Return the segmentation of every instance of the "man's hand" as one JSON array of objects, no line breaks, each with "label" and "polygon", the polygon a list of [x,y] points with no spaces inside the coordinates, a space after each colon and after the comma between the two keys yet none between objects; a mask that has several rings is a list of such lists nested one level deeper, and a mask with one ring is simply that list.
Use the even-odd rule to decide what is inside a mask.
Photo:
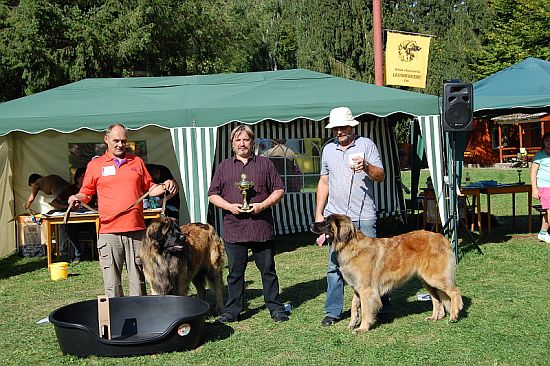
[{"label": "man's hand", "polygon": [[255,203],[249,205],[251,209],[252,210],[248,211],[250,213],[256,215],[263,211],[265,208],[264,204],[262,203]]},{"label": "man's hand", "polygon": [[80,207],[80,201],[76,195],[71,195],[68,200],[68,206],[72,208],[76,208]]},{"label": "man's hand", "polygon": [[366,172],[366,170],[368,166],[368,162],[367,162],[361,157],[354,157],[353,160],[355,163],[354,167],[352,168],[356,173],[364,171]]},{"label": "man's hand", "polygon": [[170,180],[166,180],[162,185],[165,191],[170,192],[168,193],[173,194],[177,192],[179,187],[178,186],[175,180],[169,179]]},{"label": "man's hand", "polygon": [[236,215],[243,213],[243,212],[241,209],[241,204],[235,203],[231,204],[230,204],[227,209],[229,211],[233,214]]}]

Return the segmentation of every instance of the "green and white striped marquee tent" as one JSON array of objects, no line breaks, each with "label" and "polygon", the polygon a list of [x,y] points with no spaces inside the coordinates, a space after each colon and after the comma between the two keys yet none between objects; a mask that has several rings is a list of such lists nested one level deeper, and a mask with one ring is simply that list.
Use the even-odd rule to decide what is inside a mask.
[{"label": "green and white striped marquee tent", "polygon": [[[154,134],[143,132],[153,128],[170,132],[171,140],[163,144],[148,145],[148,151],[172,146],[179,171],[189,220],[206,222],[208,215],[207,189],[216,163],[229,156],[228,132],[237,123],[251,124],[259,137],[276,138],[330,137],[324,125],[331,109],[338,106],[348,106],[362,121],[358,132],[373,139],[380,149],[388,173],[386,182],[376,185],[376,197],[381,217],[404,211],[400,182],[397,150],[391,121],[397,118],[418,118],[426,136],[427,154],[436,156],[429,159],[436,189],[442,180],[435,166],[440,149],[438,97],[358,82],[302,69],[275,71],[191,76],[87,79],[0,104],[0,151],[7,159],[0,159],[2,171],[11,173],[0,181],[6,193],[2,202],[2,221],[6,222],[19,212],[22,202],[12,201],[28,188],[22,184],[14,185],[12,175],[23,182],[27,179],[19,173],[26,163],[13,165],[13,144],[25,145],[22,150],[39,165],[52,166],[52,155],[59,157],[68,154],[68,146],[49,145],[49,149],[60,149],[59,152],[47,152],[44,148],[25,143],[26,137],[41,136],[73,135],[87,131],[100,133],[113,122],[125,124],[131,131],[130,138],[141,132],[148,137]],[[313,218],[314,193],[288,193],[276,209],[277,233],[286,233],[305,230]],[[51,170],[58,172],[67,170],[66,160],[60,159],[60,167]],[[164,163],[161,157],[151,163]]]}]

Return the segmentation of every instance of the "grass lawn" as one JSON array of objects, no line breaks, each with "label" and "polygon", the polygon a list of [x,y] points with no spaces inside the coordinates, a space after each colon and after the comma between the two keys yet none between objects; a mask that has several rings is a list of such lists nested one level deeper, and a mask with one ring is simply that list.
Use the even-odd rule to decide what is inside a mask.
[{"label": "grass lawn", "polygon": [[[98,261],[85,261],[69,268],[70,275],[67,280],[51,282],[44,258],[21,258],[14,255],[0,260],[0,364],[5,365],[321,365],[328,364],[351,365],[539,365],[550,364],[550,314],[549,267],[550,245],[541,243],[520,224],[515,231],[508,224],[494,229],[495,239],[490,238],[482,242],[483,256],[471,249],[461,251],[461,259],[457,269],[457,282],[463,293],[465,307],[457,323],[449,323],[446,319],[436,322],[425,322],[424,318],[430,315],[431,302],[417,301],[417,294],[425,292],[419,281],[413,280],[391,294],[394,322],[377,326],[365,335],[355,335],[346,328],[347,319],[329,328],[322,327],[320,323],[324,316],[326,249],[314,245],[314,237],[308,233],[278,237],[279,251],[276,258],[283,300],[292,304],[293,309],[290,321],[282,324],[273,323],[263,305],[261,282],[253,262],[249,263],[246,286],[247,310],[242,321],[228,326],[215,326],[208,317],[202,344],[193,351],[125,358],[105,358],[91,357],[84,359],[61,355],[52,324],[36,324],[57,307],[78,301],[93,299],[103,291]],[[492,200],[495,214],[505,217],[510,211],[509,197],[495,196]],[[471,181],[494,179],[498,172],[481,169],[470,169]],[[352,291],[347,286],[345,309],[349,309]],[[520,222],[525,219],[526,212],[518,211]],[[512,175],[502,177],[512,183]],[[518,206],[522,205],[518,194]]]}]

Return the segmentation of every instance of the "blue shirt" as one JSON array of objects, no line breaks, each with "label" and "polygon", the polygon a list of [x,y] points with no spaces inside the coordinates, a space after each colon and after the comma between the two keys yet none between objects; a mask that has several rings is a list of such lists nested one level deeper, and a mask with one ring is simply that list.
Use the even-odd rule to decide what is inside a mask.
[{"label": "blue shirt", "polygon": [[376,207],[374,201],[373,181],[368,176],[365,172],[354,173],[349,164],[351,156],[355,154],[360,154],[363,159],[371,165],[384,168],[376,145],[370,139],[362,137],[356,137],[354,142],[345,150],[339,145],[336,139],[324,147],[322,155],[321,168],[321,175],[328,175],[329,179],[329,192],[328,201],[323,213],[325,217],[334,213],[348,215],[352,221],[371,220],[376,220]]},{"label": "blue shirt", "polygon": [[539,165],[537,172],[537,188],[546,187],[550,187],[550,157],[543,149],[535,154],[533,158],[533,162]]}]

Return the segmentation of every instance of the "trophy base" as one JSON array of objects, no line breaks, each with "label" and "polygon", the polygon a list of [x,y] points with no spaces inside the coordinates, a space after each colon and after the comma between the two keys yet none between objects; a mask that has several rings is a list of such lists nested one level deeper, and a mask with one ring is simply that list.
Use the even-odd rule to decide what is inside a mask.
[{"label": "trophy base", "polygon": [[240,206],[240,209],[241,211],[246,213],[247,212],[253,211],[252,210],[252,206],[248,206],[246,207]]}]

